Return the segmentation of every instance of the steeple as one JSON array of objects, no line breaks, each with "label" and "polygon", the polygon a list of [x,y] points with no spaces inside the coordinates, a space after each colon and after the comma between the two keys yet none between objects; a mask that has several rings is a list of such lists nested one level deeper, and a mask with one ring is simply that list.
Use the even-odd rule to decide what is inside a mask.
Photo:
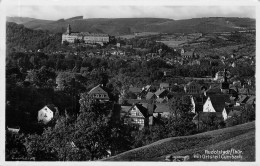
[{"label": "steeple", "polygon": [[71,33],[71,29],[70,24],[68,24],[67,31],[68,35],[69,34]]},{"label": "steeple", "polygon": [[229,83],[227,81],[227,71],[228,70],[224,69],[224,82],[222,83],[221,90],[223,93],[228,93],[229,89]]}]

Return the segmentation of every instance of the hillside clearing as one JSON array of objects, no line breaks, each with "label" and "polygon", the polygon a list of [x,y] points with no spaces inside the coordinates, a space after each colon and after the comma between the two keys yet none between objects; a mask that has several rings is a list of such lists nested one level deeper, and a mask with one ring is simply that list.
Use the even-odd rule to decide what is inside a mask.
[{"label": "hillside clearing", "polygon": [[[170,138],[164,139],[142,147],[134,149],[112,157],[102,160],[105,161],[165,161],[165,157],[168,155],[177,156],[183,156],[190,155],[190,161],[255,161],[255,122],[248,123],[231,127],[198,134],[189,136],[177,137]],[[211,158],[194,158],[194,154],[198,154],[202,155],[205,154],[205,150],[211,151],[214,150],[221,150],[225,151],[233,148],[234,150],[238,150],[242,151],[242,158],[235,159],[229,158],[217,158],[219,159]]]}]

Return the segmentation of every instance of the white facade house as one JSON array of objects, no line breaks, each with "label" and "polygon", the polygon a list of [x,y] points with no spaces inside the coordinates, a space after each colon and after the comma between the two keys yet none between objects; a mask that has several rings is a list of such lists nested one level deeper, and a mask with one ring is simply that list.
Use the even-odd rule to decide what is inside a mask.
[{"label": "white facade house", "polygon": [[42,123],[46,124],[50,121],[51,121],[54,116],[54,114],[55,108],[53,106],[47,105],[45,106],[40,110],[38,112],[38,122],[44,122]]},{"label": "white facade house", "polygon": [[203,106],[203,112],[216,112],[212,104],[210,97],[208,97],[208,98]]},{"label": "white facade house", "polygon": [[222,114],[224,121],[228,119],[229,118],[227,112],[225,108],[224,108],[222,112]]},{"label": "white facade house", "polygon": [[228,118],[228,114],[226,109],[225,106],[225,102],[228,100],[223,96],[224,97],[220,96],[217,96],[213,97],[208,97],[208,98],[203,106],[203,112],[212,112],[220,114],[220,112],[224,120],[226,120]]},{"label": "white facade house", "polygon": [[194,98],[191,96],[191,101],[192,107],[191,112],[195,114],[196,113],[195,108],[196,105],[195,104]]}]

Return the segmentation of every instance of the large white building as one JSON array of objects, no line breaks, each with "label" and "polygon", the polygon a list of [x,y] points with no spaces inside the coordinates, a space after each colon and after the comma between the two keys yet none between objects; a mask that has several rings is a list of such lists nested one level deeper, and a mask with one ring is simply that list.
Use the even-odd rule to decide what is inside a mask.
[{"label": "large white building", "polygon": [[86,32],[72,32],[71,29],[70,24],[68,24],[67,30],[66,32],[62,34],[62,44],[65,40],[66,41],[70,43],[74,43],[75,39],[84,40],[85,43],[97,43],[101,44],[109,42],[109,35],[107,34],[102,34]]}]

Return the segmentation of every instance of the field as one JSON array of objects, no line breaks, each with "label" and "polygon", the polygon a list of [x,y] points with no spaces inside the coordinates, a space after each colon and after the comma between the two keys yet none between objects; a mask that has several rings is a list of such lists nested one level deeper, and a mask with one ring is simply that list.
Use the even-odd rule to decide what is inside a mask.
[{"label": "field", "polygon": [[188,41],[183,40],[185,41],[181,40],[183,41],[168,40],[170,41],[158,41],[156,42],[161,42],[168,46],[169,47],[174,48],[179,46],[179,45],[184,43]]},{"label": "field", "polygon": [[141,37],[154,35],[158,35],[160,33],[156,32],[141,32],[137,34],[123,35],[117,37],[128,39],[129,39],[137,37]]},{"label": "field", "polygon": [[[164,139],[142,147],[131,150],[109,158],[102,160],[105,161],[165,161],[166,156],[170,155],[175,156],[188,156],[190,157],[189,161],[255,161],[255,122],[252,122],[244,124],[235,126],[228,128],[216,130],[189,136],[177,137],[170,138]],[[224,155],[223,157],[215,158],[201,158],[206,152],[206,150],[210,151],[217,150],[221,151],[233,150],[237,150],[242,151],[241,158],[229,158],[228,159],[229,155]],[[200,155],[200,158],[196,157],[196,155]]]}]

